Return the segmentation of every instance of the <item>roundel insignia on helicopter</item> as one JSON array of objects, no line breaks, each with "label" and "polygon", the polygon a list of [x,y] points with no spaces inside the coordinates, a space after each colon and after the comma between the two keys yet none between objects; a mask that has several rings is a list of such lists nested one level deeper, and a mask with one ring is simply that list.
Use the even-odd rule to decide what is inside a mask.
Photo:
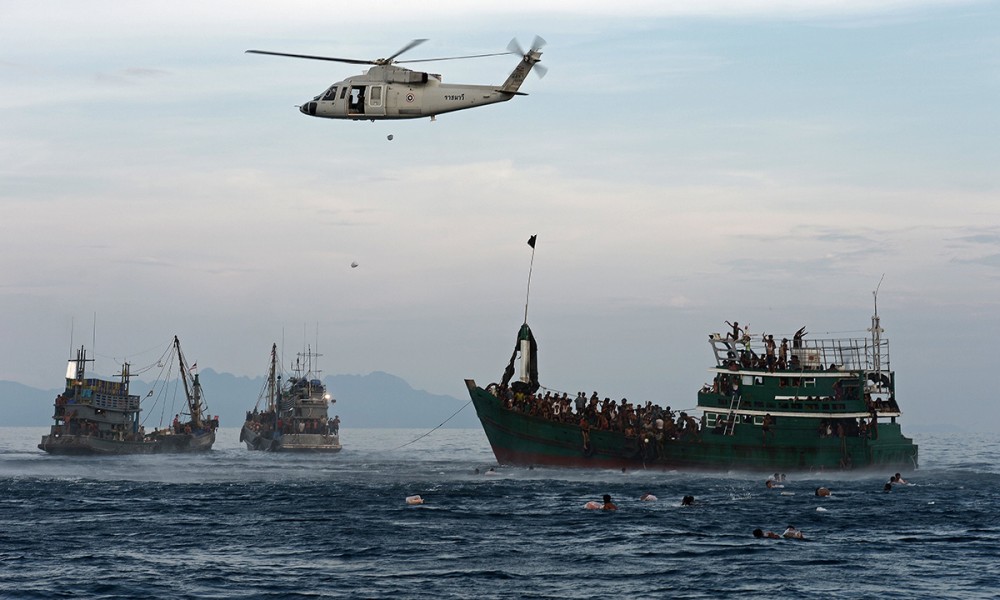
[{"label": "roundel insignia on helicopter", "polygon": [[[432,119],[439,114],[507,101],[518,95],[527,95],[519,90],[528,72],[534,70],[540,76],[545,75],[544,65],[539,65],[544,39],[536,37],[531,47],[525,52],[513,39],[507,52],[399,61],[395,58],[427,40],[415,40],[387,58],[368,60],[285,53],[257,50],[246,50],[250,53],[367,65],[372,65],[364,75],[350,77],[331,86],[311,100],[299,105],[300,112],[309,116],[338,119],[366,120],[409,119],[427,117]],[[496,56],[516,53],[520,58],[517,65],[501,85],[444,84],[440,75],[413,71],[398,64]]]}]

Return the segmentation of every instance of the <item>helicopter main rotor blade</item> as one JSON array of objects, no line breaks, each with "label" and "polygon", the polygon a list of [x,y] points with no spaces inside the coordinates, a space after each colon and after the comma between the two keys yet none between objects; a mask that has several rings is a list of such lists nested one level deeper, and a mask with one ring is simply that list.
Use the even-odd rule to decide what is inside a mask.
[{"label": "helicopter main rotor blade", "polygon": [[376,61],[330,57],[296,54],[256,50],[248,50],[244,53],[249,53],[289,57],[306,59],[330,61],[352,64],[377,64]]},{"label": "helicopter main rotor blade", "polygon": [[506,55],[512,54],[510,52],[500,52],[498,53],[494,53],[471,55],[448,57],[421,59],[399,61],[395,61],[396,64],[425,62],[442,61],[486,57]]},{"label": "helicopter main rotor blade", "polygon": [[533,41],[531,49],[537,51],[544,47],[548,43],[544,39],[537,35],[536,35]]},{"label": "helicopter main rotor blade", "polygon": [[523,56],[525,53],[523,49],[518,42],[516,38],[513,38],[509,44],[508,44],[507,48],[510,53],[517,54]]},{"label": "helicopter main rotor blade", "polygon": [[426,39],[415,39],[394,54],[384,60],[388,63],[391,63],[396,57],[425,42],[429,40]]}]

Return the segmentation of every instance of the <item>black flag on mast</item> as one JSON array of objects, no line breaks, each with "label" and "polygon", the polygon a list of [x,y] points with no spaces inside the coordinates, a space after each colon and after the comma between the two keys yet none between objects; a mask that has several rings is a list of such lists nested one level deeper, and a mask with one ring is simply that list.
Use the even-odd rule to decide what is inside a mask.
[{"label": "black flag on mast", "polygon": [[528,300],[530,296],[530,288],[531,274],[533,266],[534,252],[536,241],[537,235],[531,235],[527,243],[532,249],[531,262],[529,266],[529,271],[527,287],[526,293],[525,312],[525,325],[527,323]]}]

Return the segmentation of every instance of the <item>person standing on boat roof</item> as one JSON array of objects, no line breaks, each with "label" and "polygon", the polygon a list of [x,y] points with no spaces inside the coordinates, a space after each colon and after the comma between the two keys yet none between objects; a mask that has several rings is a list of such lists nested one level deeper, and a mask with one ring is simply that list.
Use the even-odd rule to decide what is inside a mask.
[{"label": "person standing on boat roof", "polygon": [[775,369],[776,358],[775,356],[776,344],[772,335],[762,335],[765,346],[767,370],[773,373]]},{"label": "person standing on boat roof", "polygon": [[782,370],[787,369],[788,343],[788,339],[783,337],[781,344],[779,348],[778,361],[778,368]]}]

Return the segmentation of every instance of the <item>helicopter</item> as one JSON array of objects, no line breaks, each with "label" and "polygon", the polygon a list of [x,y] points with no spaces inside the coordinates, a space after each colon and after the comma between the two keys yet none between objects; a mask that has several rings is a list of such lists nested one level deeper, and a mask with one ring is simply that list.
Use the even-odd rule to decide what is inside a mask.
[{"label": "helicopter", "polygon": [[[359,120],[381,120],[412,119],[428,117],[433,121],[437,115],[507,101],[518,95],[528,95],[518,90],[533,67],[539,76],[544,76],[546,69],[539,63],[545,41],[537,35],[532,46],[525,52],[514,39],[507,47],[507,52],[426,59],[397,61],[397,57],[428,40],[415,39],[391,56],[373,60],[341,58],[275,52],[249,49],[246,53],[280,56],[296,58],[373,65],[364,75],[353,76],[332,85],[319,95],[298,107],[303,114],[323,118]],[[400,64],[452,60],[496,56],[516,53],[522,58],[503,84],[498,86],[488,85],[443,84],[441,75],[395,66]]]}]

